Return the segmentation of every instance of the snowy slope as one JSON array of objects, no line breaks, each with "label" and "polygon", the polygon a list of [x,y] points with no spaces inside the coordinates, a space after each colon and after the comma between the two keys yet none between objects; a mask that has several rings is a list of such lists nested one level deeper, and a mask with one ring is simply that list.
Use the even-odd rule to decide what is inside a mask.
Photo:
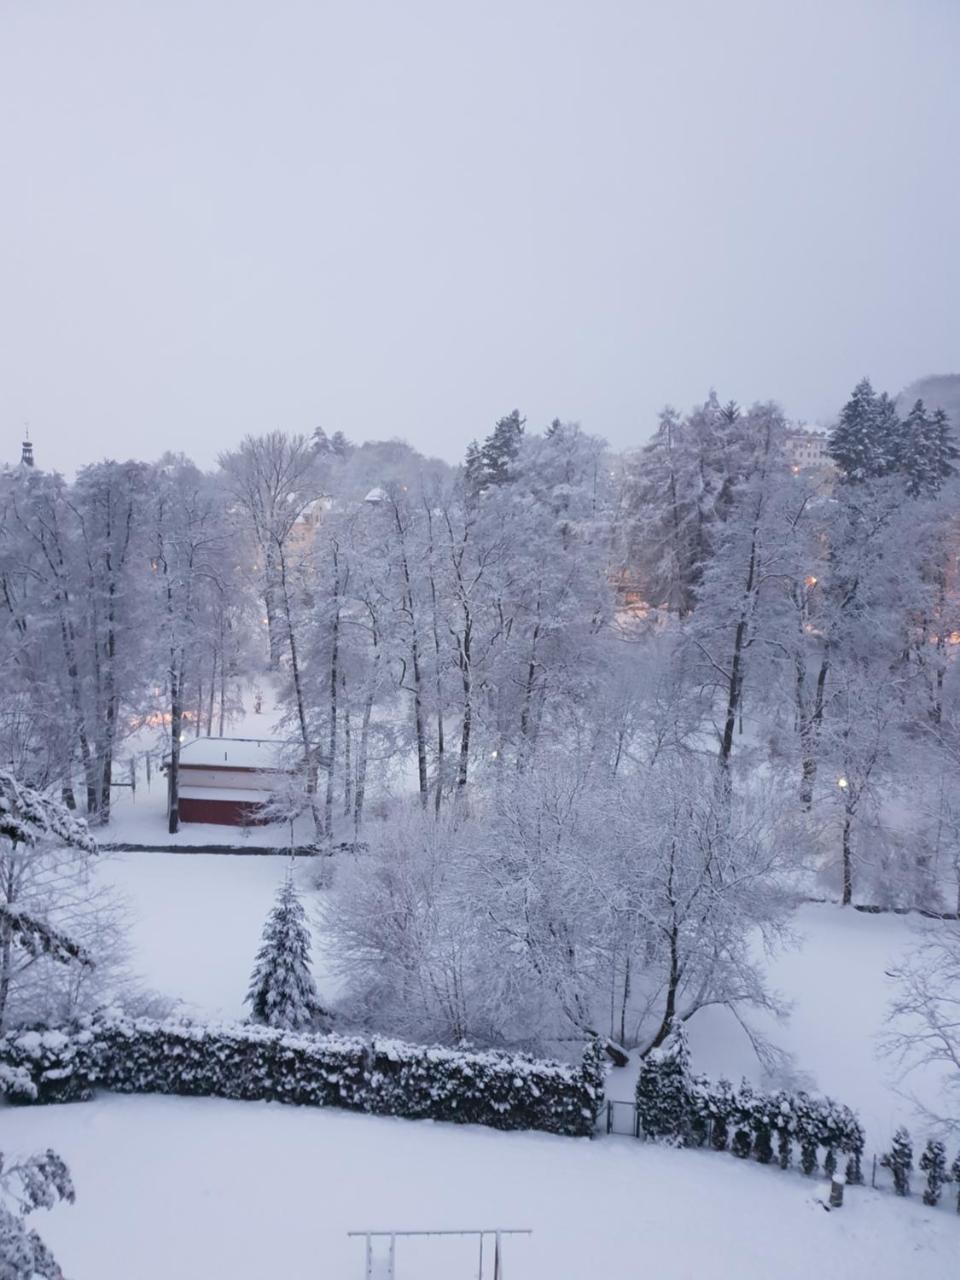
[{"label": "snowy slope", "polygon": [[[26,1150],[51,1145],[66,1157],[74,1174],[78,1201],[36,1219],[72,1280],[212,1280],[362,1280],[361,1245],[346,1238],[348,1229],[407,1228],[531,1227],[534,1235],[508,1243],[504,1271],[511,1280],[629,1280],[642,1275],[664,1280],[741,1280],[744,1276],[799,1280],[820,1276],[900,1280],[907,1274],[952,1275],[960,1247],[960,1222],[947,1203],[934,1210],[865,1188],[850,1189],[843,1211],[827,1213],[816,1200],[826,1192],[822,1181],[741,1162],[726,1154],[667,1150],[625,1139],[577,1140],[353,1115],[349,1113],[209,1099],[104,1096],[91,1103],[0,1112],[5,1147]],[[476,1280],[476,1258],[463,1245],[400,1245],[397,1280]]]}]

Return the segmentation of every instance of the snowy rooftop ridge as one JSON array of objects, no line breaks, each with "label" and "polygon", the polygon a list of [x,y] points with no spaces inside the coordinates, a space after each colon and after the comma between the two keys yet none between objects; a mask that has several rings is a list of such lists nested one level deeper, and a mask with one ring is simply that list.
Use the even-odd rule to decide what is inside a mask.
[{"label": "snowy rooftop ridge", "polygon": [[287,772],[282,758],[284,749],[288,744],[284,740],[269,738],[255,738],[201,737],[182,744],[180,751],[180,767],[186,766]]}]

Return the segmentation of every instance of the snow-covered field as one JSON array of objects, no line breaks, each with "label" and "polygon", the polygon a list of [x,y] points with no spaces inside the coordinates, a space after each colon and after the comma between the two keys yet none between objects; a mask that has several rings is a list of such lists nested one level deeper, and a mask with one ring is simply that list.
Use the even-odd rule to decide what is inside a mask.
[{"label": "snow-covered field", "polygon": [[[507,1242],[504,1272],[513,1280],[628,1280],[645,1274],[664,1280],[739,1280],[744,1276],[804,1280],[814,1276],[900,1280],[908,1274],[954,1275],[960,1240],[956,1216],[947,1203],[934,1210],[861,1187],[850,1191],[842,1212],[824,1211],[825,1182],[738,1161],[726,1154],[667,1150],[626,1139],[578,1140],[254,1103],[189,1098],[104,1096],[92,1103],[5,1111],[0,1118],[6,1148],[29,1150],[50,1144],[66,1157],[74,1174],[78,1202],[35,1217],[71,1280],[359,1280],[364,1275],[361,1244],[345,1235],[354,1229],[530,1227],[534,1235]],[[400,1244],[397,1280],[476,1280],[476,1254],[460,1243]]]},{"label": "snow-covered field", "polygon": [[[799,910],[794,926],[799,945],[770,959],[770,982],[792,1005],[789,1017],[782,1022],[751,1016],[751,1021],[792,1056],[800,1082],[855,1107],[867,1126],[870,1148],[883,1147],[896,1124],[914,1121],[912,1104],[899,1091],[897,1070],[876,1053],[892,988],[887,973],[914,940],[918,924],[906,917],[867,915],[836,907],[810,905]],[[243,1000],[263,922],[288,863],[285,858],[189,854],[131,853],[107,856],[100,874],[124,892],[131,906],[132,963],[145,984],[164,995],[181,999],[198,1015],[231,1018],[243,1017]],[[744,1033],[725,1010],[706,1010],[690,1023],[695,1066],[706,1073],[762,1082],[762,1072]],[[318,938],[315,968],[321,993],[331,999],[336,990]],[[922,1075],[908,1082],[925,1102],[936,1104],[936,1080]],[[610,1095],[628,1099],[633,1081],[626,1071],[611,1074]],[[306,891],[313,868],[309,860],[297,860],[296,876]],[[308,905],[315,895],[304,893]]]}]

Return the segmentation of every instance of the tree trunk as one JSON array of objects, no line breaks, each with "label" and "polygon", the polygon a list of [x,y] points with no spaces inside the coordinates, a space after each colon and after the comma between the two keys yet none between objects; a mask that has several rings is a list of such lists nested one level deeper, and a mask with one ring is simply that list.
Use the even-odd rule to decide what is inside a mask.
[{"label": "tree trunk", "polygon": [[852,872],[851,825],[851,813],[845,809],[842,840],[842,905],[846,906],[852,903],[852,885],[853,881]]},{"label": "tree trunk", "polygon": [[335,543],[333,549],[334,589],[334,610],[332,624],[331,657],[330,662],[330,686],[328,760],[324,813],[324,835],[329,840],[333,838],[333,803],[338,724],[338,702],[340,678],[339,671],[340,575],[338,550]]},{"label": "tree trunk", "polygon": [[175,835],[179,830],[179,775],[182,722],[182,697],[179,673],[179,664],[171,663],[171,753],[168,776],[168,793],[169,799],[168,832]]}]

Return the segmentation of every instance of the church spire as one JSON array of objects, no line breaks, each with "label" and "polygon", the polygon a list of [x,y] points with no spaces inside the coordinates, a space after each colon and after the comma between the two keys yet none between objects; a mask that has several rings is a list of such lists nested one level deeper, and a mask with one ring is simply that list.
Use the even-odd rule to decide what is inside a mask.
[{"label": "church spire", "polygon": [[30,439],[29,434],[29,424],[25,424],[25,437],[22,443],[21,465],[29,467],[33,467],[34,463],[33,444]]}]

